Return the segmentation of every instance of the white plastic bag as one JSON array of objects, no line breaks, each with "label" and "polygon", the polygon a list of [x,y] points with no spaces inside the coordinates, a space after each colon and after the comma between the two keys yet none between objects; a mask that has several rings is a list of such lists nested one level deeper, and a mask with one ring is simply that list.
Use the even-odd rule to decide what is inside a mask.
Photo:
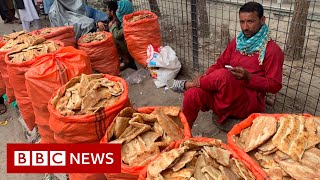
[{"label": "white plastic bag", "polygon": [[156,48],[151,45],[149,45],[147,51],[148,57],[147,62],[147,66],[150,72],[154,82],[157,88],[159,88],[163,87],[167,85],[167,81],[171,79],[174,79],[179,72],[181,68],[181,64],[176,55],[176,54],[172,48],[168,46],[157,48]]}]

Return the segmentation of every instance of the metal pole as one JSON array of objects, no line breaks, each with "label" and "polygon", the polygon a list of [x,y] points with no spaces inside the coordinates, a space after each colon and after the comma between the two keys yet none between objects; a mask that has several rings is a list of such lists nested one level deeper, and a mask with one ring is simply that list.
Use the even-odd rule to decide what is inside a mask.
[{"label": "metal pole", "polygon": [[198,44],[199,46],[198,39],[198,18],[197,14],[198,0],[191,0],[191,11],[192,29],[192,42],[193,60],[193,67],[195,70],[199,70],[198,53],[198,48],[199,50]]}]

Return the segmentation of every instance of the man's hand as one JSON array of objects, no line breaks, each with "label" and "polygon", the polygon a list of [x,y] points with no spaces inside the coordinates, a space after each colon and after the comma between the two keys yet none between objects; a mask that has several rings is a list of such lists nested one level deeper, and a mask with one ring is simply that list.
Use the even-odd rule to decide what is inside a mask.
[{"label": "man's hand", "polygon": [[251,76],[251,75],[248,71],[241,67],[235,67],[231,70],[230,71],[235,77],[236,78],[240,80],[249,80]]},{"label": "man's hand", "polygon": [[97,29],[98,27],[99,31],[104,31],[105,30],[105,26],[103,22],[98,22],[97,25]]},{"label": "man's hand", "polygon": [[114,21],[110,21],[108,25],[109,29],[111,29],[112,25],[117,22]]}]

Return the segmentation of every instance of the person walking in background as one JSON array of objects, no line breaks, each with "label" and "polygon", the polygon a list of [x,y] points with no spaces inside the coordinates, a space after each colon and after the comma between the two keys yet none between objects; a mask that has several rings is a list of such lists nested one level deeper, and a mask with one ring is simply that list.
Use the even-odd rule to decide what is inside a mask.
[{"label": "person walking in background", "polygon": [[30,32],[30,25],[32,22],[33,27],[36,29],[40,29],[41,27],[40,20],[39,16],[35,7],[35,4],[38,2],[31,0],[15,0],[17,7],[17,8],[19,11],[20,16],[22,23],[23,30],[27,32]]},{"label": "person walking in background", "polygon": [[17,23],[19,22],[19,19],[15,17],[16,12],[15,9],[14,5],[13,0],[5,0],[8,10],[10,16],[13,21]]},{"label": "person walking in background", "polygon": [[12,24],[13,22],[12,16],[11,18],[9,11],[9,8],[8,8],[6,3],[5,0],[0,0],[0,12],[1,18],[4,22],[5,24],[9,23]]}]

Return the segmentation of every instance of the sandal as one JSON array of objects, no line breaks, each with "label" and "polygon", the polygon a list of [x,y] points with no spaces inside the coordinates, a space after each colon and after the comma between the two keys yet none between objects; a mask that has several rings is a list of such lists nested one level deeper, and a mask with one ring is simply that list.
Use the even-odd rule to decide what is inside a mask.
[{"label": "sandal", "polygon": [[5,104],[0,104],[0,115],[4,114],[7,110],[7,108]]},{"label": "sandal", "polygon": [[186,81],[187,80],[176,80],[172,79],[168,81],[167,80],[167,84],[168,88],[174,92],[180,93],[184,93],[185,91],[185,87],[184,89]]}]

